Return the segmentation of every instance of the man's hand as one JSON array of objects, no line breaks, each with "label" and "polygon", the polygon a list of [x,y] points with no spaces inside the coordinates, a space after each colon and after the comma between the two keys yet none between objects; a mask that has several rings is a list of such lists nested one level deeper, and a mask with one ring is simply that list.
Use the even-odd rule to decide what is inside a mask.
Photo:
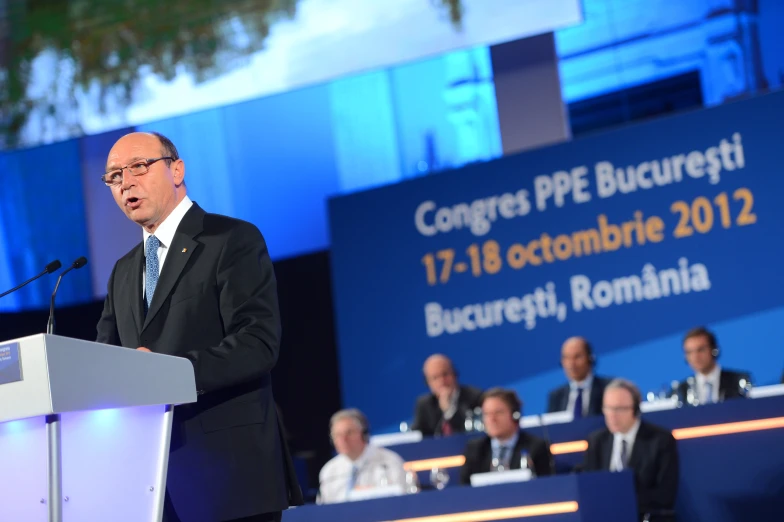
[{"label": "man's hand", "polygon": [[441,391],[438,396],[439,405],[442,412],[446,412],[450,408],[451,404],[451,398],[453,393],[452,389],[447,391]]},{"label": "man's hand", "polygon": [[140,351],[147,352],[151,352],[151,350],[145,347],[138,347],[137,350]]}]

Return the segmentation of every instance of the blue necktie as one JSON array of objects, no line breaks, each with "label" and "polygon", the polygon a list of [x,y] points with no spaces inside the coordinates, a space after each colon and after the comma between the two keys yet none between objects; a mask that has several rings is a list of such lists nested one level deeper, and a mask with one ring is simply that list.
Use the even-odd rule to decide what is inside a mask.
[{"label": "blue necktie", "polygon": [[707,382],[704,384],[705,394],[705,398],[704,403],[707,404],[709,403],[713,403],[712,384],[713,383]]},{"label": "blue necktie", "polygon": [[159,270],[158,249],[161,243],[156,236],[152,235],[146,241],[145,251],[146,265],[145,288],[145,297],[146,309],[149,309],[159,277]]},{"label": "blue necktie", "polygon": [[576,419],[583,417],[583,390],[582,386],[577,388],[577,393],[574,405],[574,411],[573,418]]},{"label": "blue necktie", "polygon": [[347,496],[355,487],[358,476],[359,469],[355,464],[352,468],[352,472],[349,478],[347,486],[346,492]]},{"label": "blue necktie", "polygon": [[500,446],[499,448],[498,455],[498,459],[500,464],[507,468],[509,467],[507,462],[508,448],[505,446]]},{"label": "blue necktie", "polygon": [[620,455],[621,465],[621,469],[625,469],[627,466],[627,441],[624,439],[622,439],[621,444],[621,451]]}]

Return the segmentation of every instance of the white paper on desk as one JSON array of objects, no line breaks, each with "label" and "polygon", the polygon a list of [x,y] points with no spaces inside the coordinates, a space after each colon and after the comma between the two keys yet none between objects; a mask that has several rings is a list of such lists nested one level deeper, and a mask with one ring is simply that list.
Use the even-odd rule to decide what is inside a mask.
[{"label": "white paper on desk", "polygon": [[678,403],[679,401],[677,396],[671,398],[665,399],[658,399],[660,400],[641,402],[640,409],[643,413],[650,412],[669,410],[677,408]]},{"label": "white paper on desk", "polygon": [[395,445],[420,442],[423,438],[422,431],[411,431],[409,432],[400,432],[396,433],[382,434],[371,436],[370,441],[373,445],[380,447],[392,446]]},{"label": "white paper on desk", "polygon": [[518,469],[516,470],[496,471],[481,473],[477,473],[470,476],[470,482],[472,487],[486,486],[499,484],[529,481],[532,477],[532,473],[530,469]]},{"label": "white paper on desk", "polygon": [[521,417],[519,424],[522,429],[539,426],[572,422],[574,418],[573,412],[569,411],[562,411],[558,412],[547,413],[540,415],[532,415]]},{"label": "white paper on desk", "polygon": [[766,386],[754,387],[750,390],[748,394],[750,398],[761,398],[782,395],[784,395],[784,384],[779,384],[777,385],[772,385]]},{"label": "white paper on desk", "polygon": [[349,492],[347,496],[347,501],[355,501],[396,496],[405,494],[405,488],[401,485],[397,484],[393,485],[354,489]]}]

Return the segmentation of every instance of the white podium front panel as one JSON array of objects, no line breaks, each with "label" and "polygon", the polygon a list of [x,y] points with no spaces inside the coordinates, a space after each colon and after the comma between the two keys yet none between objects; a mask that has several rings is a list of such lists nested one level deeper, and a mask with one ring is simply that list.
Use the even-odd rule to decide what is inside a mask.
[{"label": "white podium front panel", "polygon": [[169,456],[162,454],[164,443],[168,441],[169,432],[165,424],[165,406],[146,406],[141,407],[62,414],[63,496],[63,522],[105,521],[120,522],[153,522],[161,485],[159,472],[163,458]]},{"label": "white podium front panel", "polygon": [[48,508],[45,502],[48,495],[47,472],[47,439],[46,426],[43,418],[35,418],[4,423],[0,423],[0,521],[46,522],[48,518]]},{"label": "white podium front panel", "polygon": [[[163,475],[168,457],[169,418],[164,405],[67,413],[61,415],[63,499],[63,522],[111,521],[116,522],[151,522],[160,520],[158,503],[164,486]],[[0,485],[0,521],[46,522],[48,518],[47,460],[47,442],[45,417],[0,424]]]}]

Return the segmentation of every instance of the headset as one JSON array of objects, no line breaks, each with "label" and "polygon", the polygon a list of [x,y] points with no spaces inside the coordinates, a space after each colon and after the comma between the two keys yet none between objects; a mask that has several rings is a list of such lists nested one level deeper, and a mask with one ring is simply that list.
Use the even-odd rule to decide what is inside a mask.
[{"label": "headset", "polygon": [[355,408],[341,410],[335,413],[330,420],[330,434],[329,438],[332,445],[334,446],[334,441],[331,434],[331,429],[336,421],[346,418],[352,419],[358,423],[360,427],[363,439],[365,442],[369,442],[370,436],[370,432],[369,423],[365,415],[359,410]]},{"label": "headset", "polygon": [[[597,358],[595,354],[592,346],[586,339],[582,338],[584,345],[587,357],[588,357],[589,363],[592,369],[596,366],[597,362]],[[560,366],[563,367],[563,363],[560,359],[559,362]]]}]

